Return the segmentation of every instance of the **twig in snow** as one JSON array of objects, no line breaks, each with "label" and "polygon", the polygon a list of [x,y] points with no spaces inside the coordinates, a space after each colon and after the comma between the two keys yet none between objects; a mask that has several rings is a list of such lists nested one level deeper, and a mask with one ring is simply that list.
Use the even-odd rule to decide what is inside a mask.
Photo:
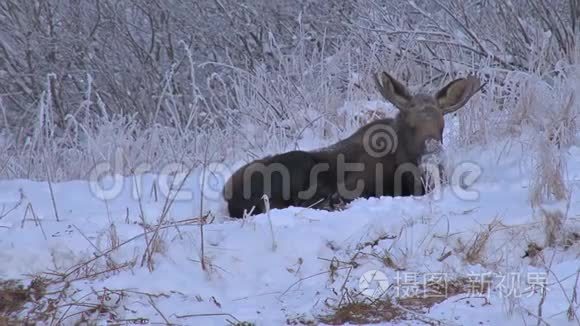
[{"label": "twig in snow", "polygon": [[[575,310],[576,310],[575,306],[578,302],[577,291],[580,274],[580,269],[579,269],[576,275],[576,277],[575,284],[573,289],[572,298],[570,301],[570,305],[567,314],[568,320],[571,321],[574,319],[578,320],[578,315],[577,315]],[[580,320],[579,323],[580,325]]]},{"label": "twig in snow", "polygon": [[[321,272],[302,278],[298,280],[292,284],[278,297],[279,299],[285,295],[288,291],[298,284],[304,281],[315,277],[318,276],[330,273],[331,272],[330,270],[328,271]],[[348,269],[352,268],[349,265],[348,267],[344,267],[335,269],[334,272],[341,270]]]},{"label": "twig in snow", "polygon": [[[51,197],[51,200],[55,217],[57,222],[60,222],[60,220],[53,189],[52,184],[52,179],[48,165],[48,163],[45,164],[46,169],[47,179],[48,184]],[[46,155],[45,158],[45,162],[49,162],[46,159]]]},{"label": "twig in snow", "polygon": [[31,203],[29,202],[25,210],[25,211],[21,224],[21,228],[25,227],[24,226],[24,225],[28,211],[30,211],[33,217],[33,221],[35,222],[35,225],[40,227],[42,233],[45,240],[47,240],[47,237],[40,220],[36,214],[33,208]]},{"label": "twig in snow", "polygon": [[267,195],[263,195],[262,199],[264,200],[264,205],[267,215],[270,228],[271,235],[272,239],[272,249],[274,252],[277,248],[277,244],[275,239],[273,227],[271,219],[269,199]]}]

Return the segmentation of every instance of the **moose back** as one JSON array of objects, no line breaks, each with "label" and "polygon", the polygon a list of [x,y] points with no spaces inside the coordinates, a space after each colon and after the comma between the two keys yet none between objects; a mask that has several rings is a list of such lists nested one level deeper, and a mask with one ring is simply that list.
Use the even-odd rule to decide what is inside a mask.
[{"label": "moose back", "polygon": [[421,196],[426,192],[423,176],[422,159],[441,150],[443,140],[444,116],[463,107],[480,88],[480,82],[474,75],[454,80],[434,94],[411,94],[405,86],[384,71],[379,77],[374,77],[376,86],[383,97],[399,110],[394,118],[376,120],[362,127],[347,138],[331,146],[313,151],[292,151],[263,158],[244,165],[231,176],[224,186],[223,195],[227,203],[230,216],[237,218],[262,213],[267,209],[282,208],[294,206],[333,210],[354,199],[385,196]]}]

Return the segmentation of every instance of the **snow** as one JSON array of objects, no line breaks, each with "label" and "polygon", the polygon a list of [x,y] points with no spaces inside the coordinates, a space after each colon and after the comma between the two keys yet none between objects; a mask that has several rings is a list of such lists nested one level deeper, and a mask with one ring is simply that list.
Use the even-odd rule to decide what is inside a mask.
[{"label": "snow", "polygon": [[[196,170],[180,189],[182,197],[174,201],[165,216],[166,198],[159,177],[149,174],[118,179],[120,192],[105,201],[96,196],[89,182],[79,181],[53,184],[51,189],[60,221],[56,220],[51,192],[47,183],[24,180],[7,180],[0,183],[0,279],[31,280],[31,275],[48,272],[70,273],[67,301],[78,304],[67,311],[63,323],[72,323],[84,309],[80,304],[100,302],[95,293],[109,293],[104,303],[117,319],[146,318],[151,323],[168,321],[182,325],[224,325],[229,320],[249,321],[259,325],[283,325],[289,320],[311,320],[330,311],[328,306],[338,303],[347,288],[360,291],[360,280],[367,271],[378,270],[394,285],[401,276],[417,275],[420,281],[431,275],[444,275],[447,280],[493,273],[496,281],[517,272],[520,278],[516,285],[519,295],[506,296],[496,282],[489,294],[460,293],[434,305],[421,317],[437,320],[447,325],[520,325],[536,323],[541,293],[530,291],[530,278],[545,275],[548,287],[541,317],[551,325],[576,325],[566,317],[575,290],[580,290],[575,278],[580,266],[580,243],[543,249],[547,267],[538,263],[537,258],[523,257],[529,242],[544,243],[545,234],[540,214],[533,210],[528,199],[530,171],[521,158],[526,148],[507,145],[514,140],[507,139],[502,142],[448,151],[449,161],[459,167],[475,161],[483,173],[470,190],[478,196],[465,199],[457,187],[445,187],[439,194],[417,198],[376,198],[356,200],[343,211],[331,212],[293,207],[256,216],[244,221],[228,219],[223,200],[217,195],[230,170],[205,183],[203,209],[200,205],[201,170]],[[568,177],[573,190],[564,231],[580,232],[580,204],[576,189],[580,178],[580,146],[568,150]],[[147,243],[143,223],[154,229],[162,215],[168,224],[161,231],[162,251],[154,254],[151,268],[141,262]],[[489,229],[493,229],[480,257],[468,262],[464,258],[466,249],[478,233]],[[213,222],[204,226],[204,248],[206,271],[202,270],[200,226],[193,219],[210,212]],[[120,246],[106,254],[111,248],[111,236],[116,231]],[[383,324],[424,324],[416,319]],[[111,265],[119,266],[129,262],[135,265],[106,272]],[[390,109],[369,101],[365,107]],[[573,307],[580,313],[577,300]],[[104,314],[95,318],[111,317]]]}]

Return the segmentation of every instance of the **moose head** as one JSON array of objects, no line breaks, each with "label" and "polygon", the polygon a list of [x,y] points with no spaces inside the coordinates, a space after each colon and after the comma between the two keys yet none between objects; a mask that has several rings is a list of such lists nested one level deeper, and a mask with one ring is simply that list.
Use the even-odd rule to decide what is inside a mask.
[{"label": "moose head", "polygon": [[434,94],[428,94],[420,93],[413,96],[404,85],[385,72],[379,77],[375,76],[375,83],[382,96],[396,107],[400,111],[397,118],[399,138],[402,142],[401,146],[411,157],[419,157],[437,149],[437,144],[441,144],[443,140],[444,120],[444,115],[455,112],[466,104],[469,100],[481,87],[479,79],[474,76],[456,79],[445,86]]}]

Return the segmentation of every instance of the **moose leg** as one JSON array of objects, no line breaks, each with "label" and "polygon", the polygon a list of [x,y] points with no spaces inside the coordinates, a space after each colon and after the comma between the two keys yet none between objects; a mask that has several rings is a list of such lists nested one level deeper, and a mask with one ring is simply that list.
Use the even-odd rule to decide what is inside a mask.
[{"label": "moose leg", "polygon": [[330,206],[333,210],[343,210],[346,206],[348,203],[348,201],[341,197],[339,193],[334,193],[328,198]]},{"label": "moose leg", "polygon": [[[318,197],[323,199],[317,208],[329,211],[336,211],[343,210],[346,206],[354,198],[348,198],[344,196],[345,183],[338,181],[340,182],[332,182],[333,188],[328,187],[321,192]],[[348,193],[345,194],[348,195]]]},{"label": "moose leg", "polygon": [[313,205],[310,207],[317,209],[329,211],[338,211],[344,209],[347,203],[338,193],[333,193],[321,198]]},{"label": "moose leg", "polygon": [[337,210],[343,208],[345,204],[345,200],[340,195],[334,181],[326,175],[322,174],[315,178],[309,186],[309,190],[301,193],[301,194],[304,199],[300,206],[331,211]]}]

